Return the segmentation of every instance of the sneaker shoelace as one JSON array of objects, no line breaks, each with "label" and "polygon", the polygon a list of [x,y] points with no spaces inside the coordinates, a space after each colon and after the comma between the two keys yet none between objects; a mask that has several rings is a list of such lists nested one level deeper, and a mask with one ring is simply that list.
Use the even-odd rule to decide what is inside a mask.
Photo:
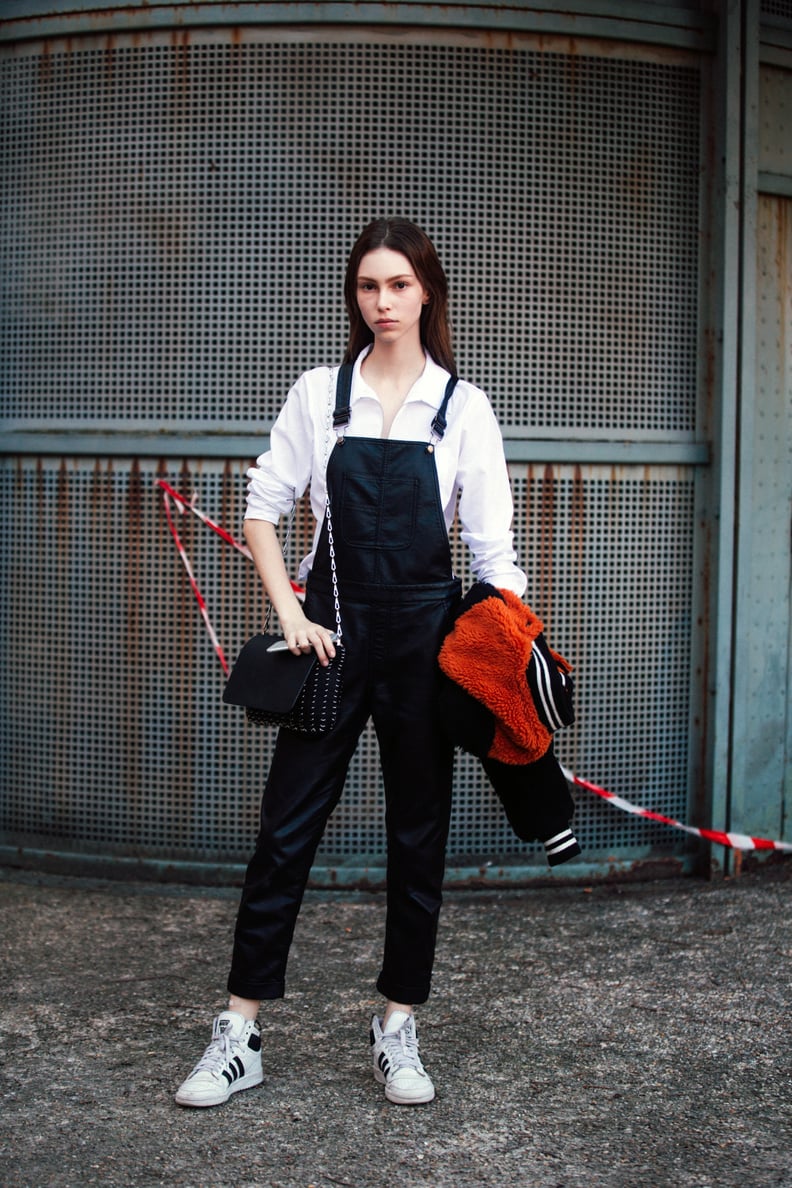
[{"label": "sneaker shoelace", "polygon": [[418,1041],[415,1033],[409,1034],[406,1027],[402,1027],[398,1032],[390,1033],[383,1035],[383,1044],[394,1071],[402,1067],[417,1068],[421,1067],[418,1052]]},{"label": "sneaker shoelace", "polygon": [[200,1072],[207,1072],[214,1076],[221,1075],[224,1067],[231,1062],[233,1053],[232,1048],[234,1041],[228,1030],[214,1036],[206,1050],[193,1071],[193,1075]]}]

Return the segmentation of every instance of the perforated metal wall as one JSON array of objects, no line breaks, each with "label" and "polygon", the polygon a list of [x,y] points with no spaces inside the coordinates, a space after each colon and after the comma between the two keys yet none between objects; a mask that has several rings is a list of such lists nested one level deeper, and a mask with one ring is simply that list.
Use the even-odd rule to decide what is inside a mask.
[{"label": "perforated metal wall", "polygon": [[[153,489],[155,464],[66,459],[34,466],[8,459],[1,468],[3,499],[13,531],[2,536],[4,571],[10,575],[3,600],[3,631],[9,642],[3,666],[4,827],[33,845],[57,839],[80,846],[154,852],[171,857],[243,858],[254,835],[260,789],[273,739],[272,732],[248,727],[237,710],[220,705],[223,678],[166,535]],[[663,468],[615,473],[611,467],[513,468],[518,540],[528,564],[535,608],[553,625],[552,642],[578,665],[579,725],[562,737],[560,753],[577,771],[674,816],[685,809],[690,684],[692,474]],[[232,655],[260,621],[261,605],[252,567],[192,518],[183,524],[184,538],[223,644]],[[331,862],[383,855],[382,813],[371,811],[382,795],[375,741],[368,732],[354,760],[347,793],[328,830],[320,856]],[[484,860],[530,852],[513,839],[475,761],[459,757],[451,862],[473,855]],[[580,832],[589,851],[617,852],[669,842],[668,831],[585,799],[579,805]],[[197,490],[205,511],[229,524],[242,514],[243,466],[202,463],[168,475],[186,491]],[[292,545],[293,559],[306,539],[299,526]],[[465,575],[463,550],[455,543],[458,564]]]},{"label": "perforated metal wall", "polygon": [[[359,226],[379,212],[405,212],[432,232],[451,278],[461,372],[487,388],[507,432],[516,437],[652,439],[690,436],[696,424],[700,76],[694,59],[635,49],[627,55],[545,52],[526,38],[509,49],[455,41],[344,34],[344,45],[316,31],[303,35],[252,34],[243,45],[222,34],[114,39],[112,51],[87,43],[4,50],[0,120],[8,211],[2,246],[5,283],[0,349],[7,426],[124,431],[122,457],[40,457],[8,458],[0,468],[5,509],[0,726],[3,735],[2,820],[5,841],[83,851],[226,861],[248,855],[272,738],[219,704],[222,680],[164,528],[152,480],[164,472],[224,525],[240,527],[247,459],[198,461],[186,438],[191,432],[249,434],[251,456],[296,374],[316,362],[338,359],[344,342],[340,292],[345,254]],[[552,623],[551,640],[577,663],[581,724],[562,738],[562,757],[584,775],[671,816],[685,816],[687,804],[694,518],[692,469],[558,465],[547,471],[513,465],[518,547],[528,563],[531,603]],[[261,620],[260,595],[250,566],[192,520],[182,527],[225,648],[231,655]],[[324,865],[382,863],[381,788],[373,735],[365,735],[319,856]],[[515,843],[474,762],[460,756],[449,862],[524,860],[536,850]],[[578,828],[588,856],[669,851],[679,844],[670,831],[582,798]],[[163,429],[182,435],[178,460],[155,461],[161,447],[144,435]]]},{"label": "perforated metal wall", "polygon": [[786,21],[792,23],[792,0],[761,0],[760,11],[763,16],[781,18]]},{"label": "perforated metal wall", "polygon": [[504,426],[528,426],[536,432],[634,430],[666,435],[695,427],[700,71],[691,64],[434,44],[125,44],[118,38],[113,48],[12,55],[3,62],[0,107],[9,203],[4,242],[8,302],[0,353],[13,375],[6,416],[76,423],[256,424],[273,419],[293,378],[310,363],[338,358],[345,336],[338,298],[346,254],[358,229],[375,214],[401,211],[431,230],[452,280],[461,372],[488,389]]}]

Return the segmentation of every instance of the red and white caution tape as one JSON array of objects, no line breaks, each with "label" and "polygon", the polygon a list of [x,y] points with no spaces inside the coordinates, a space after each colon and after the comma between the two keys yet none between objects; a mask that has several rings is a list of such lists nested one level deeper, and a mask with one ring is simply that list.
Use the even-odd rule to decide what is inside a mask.
[{"label": "red and white caution tape", "polygon": [[[792,843],[753,837],[744,834],[694,827],[630,802],[588,780],[578,777],[567,768],[562,767],[566,779],[573,784],[589,791],[625,812],[658,822],[724,846],[740,850],[767,850],[792,852]],[[155,483],[163,491],[163,503],[168,526],[187,574],[213,647],[226,675],[229,671],[228,664],[208,614],[206,603],[196,582],[190,561],[175,525],[172,512],[172,500],[177,502],[183,515],[191,511],[207,526],[244,556],[252,560],[250,550],[195,506],[195,502],[180,494],[165,481],[160,479]],[[292,588],[299,597],[304,595],[303,587],[292,581]]]},{"label": "red and white caution tape", "polygon": [[636,805],[589,781],[576,776],[568,769],[562,768],[568,781],[593,793],[625,812],[659,822],[721,845],[740,850],[770,850],[792,852],[792,843],[754,837],[734,832],[727,832],[691,826],[674,819]]},{"label": "red and white caution tape", "polygon": [[[172,488],[165,480],[159,479],[155,483],[163,492],[163,501],[167,508],[170,498],[179,503],[182,513],[190,512],[196,515],[198,519],[249,560],[253,559],[250,550],[246,545],[241,543],[230,533],[220,525],[215,522],[196,506],[195,497],[188,499]],[[290,581],[292,589],[299,599],[303,600],[305,593],[304,587],[296,582]]]},{"label": "red and white caution tape", "polygon": [[159,479],[155,483],[163,492],[164,503],[168,508],[170,499],[176,501],[181,507],[182,513],[191,512],[203,523],[248,559],[252,561],[252,556],[248,547],[238,541],[224,528],[212,520],[195,505],[195,497],[188,499],[173,488],[165,480]]},{"label": "red and white caution tape", "polygon": [[[162,490],[164,510],[168,527],[187,575],[214,650],[226,676],[229,672],[229,666],[209,615],[205,600],[197,583],[191,563],[175,523],[172,504],[177,503],[182,514],[192,512],[198,519],[249,560],[253,558],[248,547],[238,541],[224,528],[212,520],[195,505],[194,499],[188,499],[173,488],[164,480],[158,479],[155,484]],[[305,595],[303,588],[292,580],[291,585],[295,593],[301,598]]]},{"label": "red and white caution tape", "polygon": [[167,523],[180,557],[187,573],[192,590],[198,604],[200,612],[216,654],[225,674],[228,675],[229,667],[208,613],[205,601],[197,584],[189,558],[174,522],[172,506],[172,498],[184,499],[162,482],[157,483],[163,488],[163,505]]}]

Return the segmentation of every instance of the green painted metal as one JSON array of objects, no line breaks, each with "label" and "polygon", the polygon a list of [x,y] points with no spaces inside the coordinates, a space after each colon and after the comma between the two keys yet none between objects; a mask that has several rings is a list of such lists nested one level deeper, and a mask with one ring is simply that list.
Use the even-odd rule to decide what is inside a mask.
[{"label": "green painted metal", "polygon": [[778,17],[776,23],[771,23],[763,16],[760,28],[760,60],[764,63],[773,63],[788,69],[790,53],[792,53],[792,21],[783,22]]},{"label": "green painted metal", "polygon": [[746,65],[750,152],[746,154],[747,167],[755,177],[763,165],[788,170],[788,195],[766,195],[747,205],[745,307],[740,486],[740,523],[736,617],[740,627],[735,643],[735,724],[732,802],[732,827],[778,835],[790,827],[788,808],[790,781],[789,673],[792,572],[792,343],[788,334],[792,318],[792,164],[792,60],[789,73],[764,65],[753,54]]},{"label": "green painted metal", "polygon": [[[120,433],[116,434],[65,432],[5,432],[0,441],[0,455],[21,455],[81,457],[249,458],[252,450],[263,453],[269,446],[269,437],[252,429],[249,434],[198,434],[190,436],[184,434]],[[507,461],[517,463],[612,463],[616,465],[632,465],[707,466],[711,458],[708,442],[624,441],[513,438],[504,440]]]},{"label": "green painted metal", "polygon": [[455,29],[484,29],[493,33],[525,32],[576,38],[594,37],[669,46],[698,51],[710,51],[714,43],[714,17],[695,6],[589,0],[536,5],[517,0],[512,4],[486,3],[431,4],[418,0],[401,0],[397,3],[268,3],[252,2],[234,3],[191,2],[151,5],[145,0],[116,4],[109,0],[11,0],[5,6],[0,39],[49,38],[173,28],[180,29],[266,25],[368,25],[392,27],[426,26]]},{"label": "green painted metal", "polygon": [[[711,545],[709,698],[706,727],[706,758],[703,795],[710,794],[709,816],[712,826],[728,830],[731,794],[733,638],[732,626],[735,600],[733,581],[736,558],[736,513],[734,494],[738,465],[739,334],[741,326],[741,229],[740,212],[745,190],[741,173],[742,125],[741,77],[743,50],[741,0],[729,0],[722,8],[715,82],[715,127],[714,162],[719,162],[716,184],[715,227],[711,248],[715,281],[710,295],[713,322],[711,428],[714,445],[714,462],[709,496],[712,531]],[[720,862],[720,855],[713,855],[713,861]]]},{"label": "green painted metal", "polygon": [[760,193],[786,198],[792,198],[792,175],[778,174],[760,170],[758,175],[757,188]]},{"label": "green painted metal", "polygon": [[733,637],[732,644],[730,787],[727,808],[727,829],[738,829],[738,821],[755,834],[777,832],[761,813],[763,776],[758,773],[753,793],[758,813],[745,814],[742,810],[747,753],[752,753],[750,733],[753,714],[749,703],[752,670],[755,666],[754,647],[762,645],[760,625],[757,639],[757,620],[750,607],[755,593],[753,554],[754,535],[761,527],[753,521],[753,493],[758,462],[753,445],[756,429],[756,393],[757,227],[757,186],[759,162],[759,63],[758,50],[759,0],[743,0],[742,104],[740,242],[741,294],[740,320],[738,330],[740,349],[738,365],[738,414],[739,464],[734,491],[736,504]]},{"label": "green painted metal", "polygon": [[792,342],[789,335],[792,315],[792,202],[789,198],[761,197],[756,226],[755,315],[752,321],[752,347],[746,362],[740,494],[741,504],[736,621],[741,625],[735,643],[735,718],[731,823],[732,829],[788,840],[790,827],[788,804],[792,780],[789,694],[792,561]]},{"label": "green painted metal", "polygon": [[[145,858],[4,846],[0,846],[0,866],[58,875],[77,875],[123,881],[148,881],[207,886],[242,885],[246,866],[239,864]],[[448,866],[444,885],[449,888],[476,888],[599,882],[612,878],[629,879],[675,877],[692,872],[691,859],[686,856],[638,854],[632,851],[628,854],[604,854],[601,861],[572,862],[551,870],[543,860],[530,865],[492,862],[468,866]],[[386,883],[386,867],[375,862],[364,864],[357,860],[332,866],[317,865],[312,868],[309,885],[313,889],[336,890],[364,889],[383,890]]]},{"label": "green painted metal", "polygon": [[[720,57],[719,153],[724,163],[718,257],[719,293],[719,416],[714,435],[717,520],[715,605],[712,638],[714,650],[711,754],[712,826],[782,839],[788,829],[789,774],[790,546],[792,399],[788,339],[789,274],[781,264],[789,250],[782,227],[788,227],[788,178],[777,175],[773,186],[761,172],[759,0],[726,5]],[[761,242],[756,225],[759,190],[775,192],[776,198],[762,200],[766,218]],[[769,135],[784,144],[782,112],[770,117]],[[772,203],[777,204],[777,242],[767,241],[772,235]],[[730,856],[727,851],[721,860],[727,870]]]}]

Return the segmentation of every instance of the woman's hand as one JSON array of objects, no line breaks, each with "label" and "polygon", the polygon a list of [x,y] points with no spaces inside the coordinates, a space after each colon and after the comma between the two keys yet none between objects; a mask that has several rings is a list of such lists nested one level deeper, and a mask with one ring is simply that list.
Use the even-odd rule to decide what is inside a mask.
[{"label": "woman's hand", "polygon": [[313,648],[321,664],[325,667],[336,653],[333,643],[334,631],[311,621],[303,615],[293,619],[285,620],[281,617],[281,624],[285,640],[292,654],[305,654]]},{"label": "woman's hand", "polygon": [[288,648],[295,655],[308,652],[312,647],[316,652],[320,663],[325,666],[335,655],[333,640],[334,631],[307,619],[289,581],[275,527],[267,521],[245,519],[244,532],[259,574],[279,619]]}]

